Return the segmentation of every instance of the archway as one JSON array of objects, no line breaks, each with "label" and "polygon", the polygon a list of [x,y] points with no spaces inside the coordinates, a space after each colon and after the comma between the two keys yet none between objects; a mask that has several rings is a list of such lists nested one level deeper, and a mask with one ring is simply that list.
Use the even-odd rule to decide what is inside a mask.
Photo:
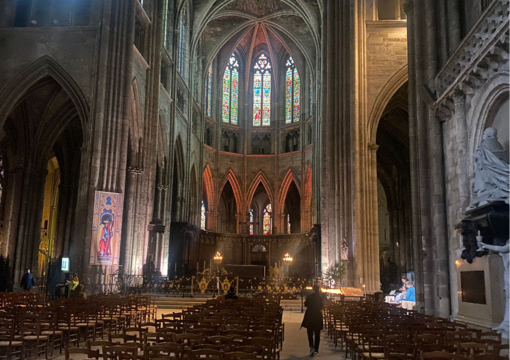
[{"label": "archway", "polygon": [[184,159],[182,143],[180,136],[179,136],[176,141],[174,152],[174,164],[172,186],[172,212],[171,217],[173,222],[182,221],[182,211],[183,193],[184,171]]},{"label": "archway", "polygon": [[[66,255],[70,257],[72,266],[79,267],[84,244],[71,245],[75,223],[77,194],[80,182],[80,168],[83,138],[82,123],[85,119],[80,118],[81,109],[75,105],[76,98],[67,92],[61,84],[51,76],[46,75],[33,83],[17,100],[5,119],[0,135],[0,144],[7,166],[4,170],[6,180],[3,195],[4,215],[9,214],[9,219],[4,230],[5,246],[2,252],[14,260],[14,279],[19,279],[26,268],[31,268],[36,275],[45,276],[49,265],[57,256]],[[40,283],[44,283],[45,279],[39,279]],[[53,71],[58,72],[50,66]]]},{"label": "archway", "polygon": [[283,233],[288,234],[301,232],[301,197],[298,189],[295,182],[293,180],[288,189],[284,204],[284,224]]},{"label": "archway", "polygon": [[237,219],[237,203],[233,188],[229,180],[225,185],[221,194],[220,199],[218,206],[218,231],[222,233],[236,233],[238,220]]},{"label": "archway", "polygon": [[411,213],[409,135],[409,128],[407,104],[408,94],[407,82],[394,93],[383,112],[377,128],[376,142],[379,146],[377,153],[378,203],[379,242],[380,256],[380,271],[383,290],[392,290],[400,286],[400,276],[413,271],[412,254],[412,244],[410,234]]},{"label": "archway", "polygon": [[254,235],[261,234],[268,235],[273,233],[273,207],[269,196],[264,186],[260,181],[253,194],[250,209],[250,233]]}]

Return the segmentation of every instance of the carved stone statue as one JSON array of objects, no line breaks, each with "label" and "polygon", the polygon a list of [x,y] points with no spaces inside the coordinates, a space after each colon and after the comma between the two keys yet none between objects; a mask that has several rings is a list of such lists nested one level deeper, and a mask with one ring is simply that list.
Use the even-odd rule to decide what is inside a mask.
[{"label": "carved stone statue", "polygon": [[479,251],[490,250],[496,252],[498,252],[502,259],[504,267],[504,280],[505,302],[505,309],[504,316],[503,320],[500,325],[493,329],[501,333],[503,338],[508,339],[509,337],[509,306],[510,296],[509,289],[510,291],[509,282],[510,282],[509,265],[510,240],[507,240],[506,244],[502,246],[486,244],[482,242],[480,236],[480,240],[478,243],[479,247]]},{"label": "carved stone statue", "polygon": [[509,164],[507,152],[497,139],[497,130],[489,126],[484,132],[482,142],[474,153],[475,164],[475,179],[472,199],[470,208],[474,208],[495,201],[504,201],[508,204],[509,198],[509,187],[510,183],[509,178]]}]

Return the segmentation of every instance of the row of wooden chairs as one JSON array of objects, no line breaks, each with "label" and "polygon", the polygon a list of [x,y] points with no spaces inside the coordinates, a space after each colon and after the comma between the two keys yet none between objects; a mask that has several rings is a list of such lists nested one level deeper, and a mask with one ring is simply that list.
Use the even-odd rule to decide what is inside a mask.
[{"label": "row of wooden chairs", "polygon": [[89,340],[103,339],[106,334],[118,334],[131,325],[137,326],[143,321],[155,320],[157,310],[152,299],[140,296],[99,296],[86,299],[71,299],[59,300],[52,303],[42,303],[37,296],[11,296],[4,297],[3,306],[0,310],[0,357],[4,356],[8,360],[15,358],[23,359],[32,357],[37,358],[43,357],[48,358],[48,352],[53,356],[55,351],[62,353],[63,348],[79,347],[81,342]]},{"label": "row of wooden chairs", "polygon": [[508,345],[502,344],[500,334],[493,332],[484,332],[474,329],[468,329],[466,325],[453,322],[449,322],[444,319],[425,316],[412,311],[401,309],[385,303],[369,302],[345,302],[337,303],[329,301],[325,307],[324,316],[325,325],[329,335],[335,345],[345,347],[346,356],[350,355],[351,359],[413,359],[428,358],[428,353],[438,353],[445,358],[461,357],[465,359],[474,359],[480,356],[498,358],[503,349],[508,349]]}]

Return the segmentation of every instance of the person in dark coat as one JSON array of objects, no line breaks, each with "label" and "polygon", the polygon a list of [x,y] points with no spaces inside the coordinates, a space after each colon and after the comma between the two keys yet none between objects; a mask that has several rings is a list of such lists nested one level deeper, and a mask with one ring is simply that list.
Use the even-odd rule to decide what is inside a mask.
[{"label": "person in dark coat", "polygon": [[35,281],[33,276],[30,271],[30,269],[26,269],[25,273],[22,278],[20,284],[23,290],[27,292],[30,292],[32,287],[35,285]]},{"label": "person in dark coat", "polygon": [[310,356],[313,357],[319,352],[320,336],[321,331],[323,328],[323,320],[322,311],[324,299],[320,292],[320,287],[317,285],[313,285],[313,294],[308,295],[304,304],[307,307],[301,327],[307,328],[307,332],[310,349]]}]

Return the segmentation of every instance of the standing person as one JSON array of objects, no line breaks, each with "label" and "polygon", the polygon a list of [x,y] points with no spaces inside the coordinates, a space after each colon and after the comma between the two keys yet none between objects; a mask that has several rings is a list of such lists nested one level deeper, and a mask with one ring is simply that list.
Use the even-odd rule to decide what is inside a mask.
[{"label": "standing person", "polygon": [[415,305],[415,289],[412,281],[407,281],[407,288],[405,300],[402,303],[402,307],[405,309],[409,310],[413,310]]},{"label": "standing person", "polygon": [[323,328],[323,322],[322,311],[324,300],[320,292],[320,287],[317,285],[313,285],[313,294],[308,295],[304,304],[307,307],[301,327],[306,327],[310,349],[310,357],[314,356],[319,352],[320,336],[321,331]]},{"label": "standing person", "polygon": [[23,290],[27,292],[30,292],[32,287],[35,285],[35,281],[33,276],[31,273],[30,269],[26,269],[25,273],[22,278],[20,284]]}]

